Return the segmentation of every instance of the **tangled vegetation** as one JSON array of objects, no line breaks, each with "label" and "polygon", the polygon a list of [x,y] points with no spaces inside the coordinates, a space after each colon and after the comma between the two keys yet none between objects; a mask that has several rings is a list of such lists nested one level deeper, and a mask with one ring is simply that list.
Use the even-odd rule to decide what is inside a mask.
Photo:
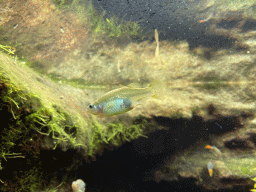
[{"label": "tangled vegetation", "polygon": [[[254,184],[254,188],[249,191],[251,191],[256,192],[256,177],[252,179],[255,183]],[[252,169],[255,170],[256,170],[256,169]]]},{"label": "tangled vegetation", "polygon": [[[3,173],[8,171],[13,163],[17,164],[18,168],[13,174],[12,179],[7,179],[2,173],[0,181],[4,185],[0,188],[5,191],[15,189],[15,191],[34,191],[44,186],[48,187],[49,183],[44,179],[45,175],[44,168],[39,166],[45,162],[42,158],[42,151],[55,151],[53,150],[64,151],[70,149],[78,149],[82,152],[82,156],[86,159],[94,158],[96,154],[102,153],[105,148],[111,148],[119,146],[128,141],[142,137],[147,137],[143,134],[147,126],[147,119],[137,119],[129,126],[119,122],[112,122],[107,125],[104,125],[98,122],[96,117],[84,119],[79,121],[80,116],[75,113],[71,115],[69,112],[62,110],[62,106],[58,103],[54,103],[54,98],[50,103],[45,97],[44,93],[40,91],[40,83],[36,84],[37,88],[36,91],[28,91],[34,88],[32,85],[26,88],[18,84],[12,75],[18,76],[17,70],[11,70],[15,74],[9,74],[9,69],[13,69],[12,64],[7,62],[7,65],[3,64],[0,70],[0,114],[6,118],[2,122],[1,135],[0,158],[0,168]],[[83,123],[82,120],[86,120],[88,124]],[[5,57],[1,54],[0,58]],[[17,79],[24,78],[20,76]],[[18,75],[24,75],[24,73],[22,73]],[[27,72],[30,70],[26,68]]]},{"label": "tangled vegetation", "polygon": [[5,45],[0,44],[0,49],[9,54],[13,55],[15,53],[16,49],[15,48],[11,46]]},{"label": "tangled vegetation", "polygon": [[121,123],[117,122],[115,122],[109,123],[107,127],[105,127],[96,121],[95,120],[92,124],[93,136],[91,137],[90,146],[89,150],[87,152],[87,156],[93,156],[98,153],[102,153],[100,152],[103,151],[104,147],[117,147],[123,144],[124,142],[129,141],[136,139],[140,137],[146,137],[143,133],[146,127],[147,123],[146,119],[141,119],[139,123],[135,123],[136,121],[130,126],[127,126]]},{"label": "tangled vegetation", "polygon": [[100,15],[97,11],[94,7],[94,6],[91,0],[84,1],[78,0],[53,0],[53,3],[61,8],[66,8],[71,10],[75,10],[75,11],[80,18],[90,25],[91,31],[93,35],[94,39],[95,38],[106,36],[112,38],[129,38],[131,37],[137,39],[142,39],[145,37],[144,36],[138,23],[139,22],[125,21],[120,19],[115,16],[110,16],[106,15],[106,13],[104,10]]},{"label": "tangled vegetation", "polygon": [[53,150],[61,143],[67,143],[74,147],[81,146],[82,144],[78,144],[74,135],[76,128],[68,114],[62,111],[55,106],[55,110],[44,107],[40,99],[37,95],[29,93],[13,84],[6,76],[3,70],[0,75],[0,107],[1,115],[5,117],[2,121],[1,131],[0,160],[0,169],[3,173],[11,168],[10,164],[14,163],[21,166],[14,172],[11,180],[6,179],[5,174],[1,174],[0,182],[3,184],[0,190],[9,191],[32,191],[41,186],[43,181],[43,174],[40,166],[42,159],[40,159],[40,152],[42,149]]}]

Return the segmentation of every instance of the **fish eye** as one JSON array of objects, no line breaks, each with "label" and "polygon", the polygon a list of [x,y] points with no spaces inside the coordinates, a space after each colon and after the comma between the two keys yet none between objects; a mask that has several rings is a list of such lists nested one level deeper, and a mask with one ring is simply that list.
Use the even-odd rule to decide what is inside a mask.
[{"label": "fish eye", "polygon": [[93,104],[90,104],[89,107],[91,109],[94,107]]}]

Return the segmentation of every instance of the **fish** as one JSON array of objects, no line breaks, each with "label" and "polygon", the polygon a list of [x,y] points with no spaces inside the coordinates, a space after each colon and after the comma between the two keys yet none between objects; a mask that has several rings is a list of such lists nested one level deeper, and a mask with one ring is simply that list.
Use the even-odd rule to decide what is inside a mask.
[{"label": "fish", "polygon": [[72,188],[73,192],[85,192],[86,188],[86,185],[83,180],[79,179],[77,180],[72,182]]},{"label": "fish", "polygon": [[197,21],[200,23],[204,23],[208,21],[212,18],[214,14],[212,13],[205,19]]},{"label": "fish", "polygon": [[153,96],[151,97],[156,97],[155,92],[155,91],[152,86],[151,86],[144,88],[134,88],[126,86],[125,87],[119,88],[111,91],[105,94],[92,104],[91,103],[88,107],[89,112],[95,115],[104,116],[111,116],[121,114],[129,111],[135,108],[135,107],[140,104],[138,102],[143,99],[143,98]]},{"label": "fish", "polygon": [[207,164],[207,166],[210,177],[212,177],[213,169],[213,164],[210,160]]},{"label": "fish", "polygon": [[216,146],[206,145],[205,148],[212,151],[215,155],[216,156],[222,159],[222,153]]}]

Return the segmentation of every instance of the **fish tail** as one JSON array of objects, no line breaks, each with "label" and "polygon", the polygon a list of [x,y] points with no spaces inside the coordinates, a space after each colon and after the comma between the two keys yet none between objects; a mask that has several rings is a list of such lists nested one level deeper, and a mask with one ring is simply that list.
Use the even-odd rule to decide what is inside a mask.
[{"label": "fish tail", "polygon": [[210,160],[207,164],[207,166],[210,177],[212,177],[213,169],[213,164]]},{"label": "fish tail", "polygon": [[212,177],[213,170],[211,169],[209,169],[209,176]]},{"label": "fish tail", "polygon": [[153,93],[152,97],[159,99],[163,97],[164,93],[164,83],[156,80],[155,80],[148,86],[151,88],[152,88]]}]

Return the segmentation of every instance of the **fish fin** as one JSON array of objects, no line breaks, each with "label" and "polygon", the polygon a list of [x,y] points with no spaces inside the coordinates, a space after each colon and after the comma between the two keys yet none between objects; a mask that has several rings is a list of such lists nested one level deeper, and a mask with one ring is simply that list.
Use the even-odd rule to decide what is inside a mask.
[{"label": "fish fin", "polygon": [[127,87],[132,88],[141,88],[140,84],[138,83],[132,83],[128,85],[127,86]]},{"label": "fish fin", "polygon": [[136,107],[142,104],[138,103],[135,105],[133,106]]},{"label": "fish fin", "polygon": [[142,105],[138,103],[138,104],[131,106],[131,110],[140,105]]},{"label": "fish fin", "polygon": [[155,99],[159,99],[163,98],[165,89],[165,85],[164,82],[158,81],[159,80],[155,80],[151,83],[150,83],[149,87],[151,87],[153,91],[153,93],[152,97],[157,98]]}]

